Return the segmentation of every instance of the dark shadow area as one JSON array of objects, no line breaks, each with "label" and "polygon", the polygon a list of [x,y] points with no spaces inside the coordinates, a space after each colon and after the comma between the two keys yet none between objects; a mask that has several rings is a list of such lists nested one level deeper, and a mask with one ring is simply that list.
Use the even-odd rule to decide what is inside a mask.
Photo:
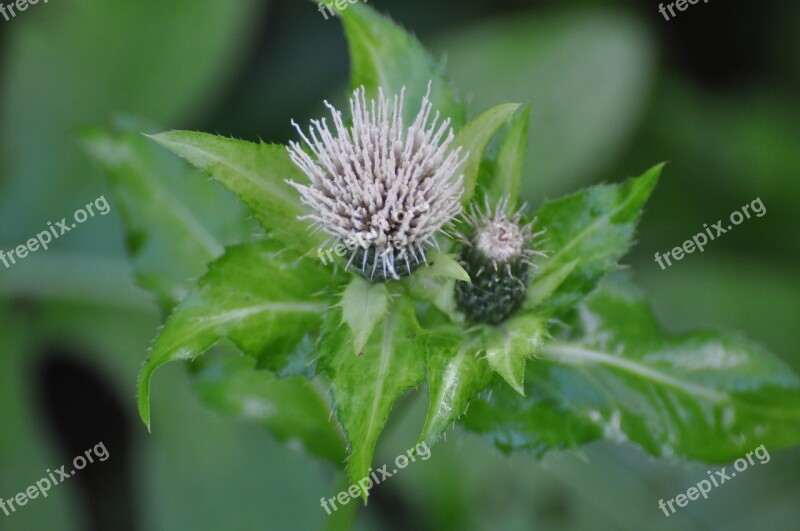
[{"label": "dark shadow area", "polygon": [[[59,346],[51,346],[42,351],[34,368],[34,389],[38,405],[48,429],[67,472],[75,471],[74,476],[63,480],[76,485],[80,492],[80,505],[86,529],[92,531],[132,531],[139,530],[132,478],[132,451],[130,421],[122,404],[109,384],[111,380],[98,372],[97,368],[88,366],[74,352]],[[86,460],[83,465],[79,456]]]}]

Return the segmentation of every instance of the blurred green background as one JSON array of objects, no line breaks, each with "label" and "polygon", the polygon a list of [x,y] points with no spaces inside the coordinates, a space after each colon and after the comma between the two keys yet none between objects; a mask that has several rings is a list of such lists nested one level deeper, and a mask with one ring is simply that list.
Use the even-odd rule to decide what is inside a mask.
[{"label": "blurred green background", "polygon": [[[797,276],[800,174],[800,2],[790,0],[699,3],[667,23],[651,1],[375,0],[368,2],[412,30],[444,64],[474,113],[507,100],[532,104],[532,117],[525,194],[531,205],[593,183],[637,175],[658,161],[671,161],[642,221],[637,246],[626,261],[665,324],[674,332],[707,327],[737,330],[762,343],[800,372],[797,324],[800,319],[800,280]],[[135,415],[134,381],[160,319],[154,301],[134,286],[125,259],[122,227],[112,203],[112,215],[91,220],[0,275],[0,497],[10,497],[101,440],[111,456],[0,521],[0,529],[19,530],[315,530],[328,524],[318,501],[340,490],[335,471],[277,442],[256,423],[207,410],[193,392],[190,374],[178,364],[160,371],[154,382],[153,409],[159,418],[150,435]],[[170,129],[195,129],[248,139],[284,142],[292,137],[291,118],[301,123],[323,112],[322,99],[343,100],[348,78],[347,49],[338,21],[324,19],[313,4],[299,0],[68,0],[37,4],[0,27],[0,249],[10,249],[109,190],[103,176],[82,151],[76,134],[83,126],[108,125],[119,114],[136,116]],[[432,459],[413,465],[375,491],[357,524],[363,530],[681,529],[791,530],[800,524],[800,450],[784,451],[667,519],[656,505],[706,477],[706,464],[653,461],[633,446],[598,442],[580,452],[554,453],[537,462],[524,455],[505,457],[475,437],[456,430],[432,450]],[[654,262],[655,251],[665,252],[759,196],[768,211],[663,272]],[[411,398],[381,442],[376,462],[383,464],[407,449],[423,422],[425,391]]]}]

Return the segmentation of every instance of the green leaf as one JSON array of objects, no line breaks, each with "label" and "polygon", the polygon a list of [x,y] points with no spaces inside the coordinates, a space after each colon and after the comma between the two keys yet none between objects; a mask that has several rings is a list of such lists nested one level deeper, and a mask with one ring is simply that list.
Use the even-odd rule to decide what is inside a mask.
[{"label": "green leaf", "polygon": [[[338,419],[344,428],[350,447],[348,466],[349,475],[353,484],[368,475],[378,438],[387,420],[394,403],[404,392],[415,387],[424,380],[426,341],[416,319],[414,306],[404,297],[399,297],[393,303],[386,317],[370,336],[360,356],[353,351],[349,330],[342,323],[342,311],[340,307],[331,308],[326,317],[319,345],[320,357],[318,367],[329,376]],[[365,500],[369,493],[361,491]]]},{"label": "green leaf", "polygon": [[437,441],[448,427],[466,412],[470,402],[476,394],[489,386],[493,379],[493,373],[486,361],[479,356],[481,352],[481,340],[474,336],[465,338],[465,332],[459,328],[449,326],[436,329],[431,334],[427,360],[428,370],[429,406],[424,428],[420,440],[431,446]]},{"label": "green leaf", "polygon": [[531,111],[530,106],[525,106],[520,113],[512,118],[510,131],[502,143],[492,172],[493,176],[490,182],[484,184],[490,204],[496,204],[501,198],[509,197],[511,206],[518,204],[521,190]]},{"label": "green leaf", "polygon": [[542,303],[551,297],[556,291],[573,272],[580,262],[580,259],[576,259],[550,269],[544,273],[536,275],[528,288],[526,299],[524,306],[526,309],[535,308]]},{"label": "green leaf", "polygon": [[128,251],[139,285],[155,294],[165,315],[190,292],[195,282],[205,271],[208,263],[222,254],[225,246],[240,243],[255,234],[257,227],[247,219],[248,212],[240,202],[220,187],[209,183],[206,177],[178,158],[163,151],[138,133],[145,127],[130,121],[114,132],[98,129],[87,130],[83,136],[84,149],[103,167],[108,176],[114,200],[113,206],[119,209],[126,228]]},{"label": "green leaf", "polygon": [[335,423],[331,420],[329,405],[311,383],[302,377],[277,378],[271,371],[256,370],[256,361],[249,356],[237,355],[203,357],[194,368],[193,387],[205,403],[222,412],[253,420],[265,426],[279,441],[301,447],[313,455],[326,459],[338,467],[344,462],[345,454],[344,442]]},{"label": "green leaf", "polygon": [[464,126],[456,135],[454,145],[462,147],[469,155],[464,165],[464,192],[462,198],[462,204],[467,205],[474,195],[484,150],[491,139],[497,131],[519,108],[521,104],[507,103],[489,109]]},{"label": "green leaf", "polygon": [[254,213],[259,222],[277,239],[290,248],[305,252],[322,244],[322,237],[311,235],[308,222],[297,219],[306,213],[301,204],[299,194],[285,181],[307,182],[306,177],[291,161],[285,147],[280,145],[259,144],[203,133],[184,131],[173,131],[150,136],[153,140],[184,158],[201,170],[209,174],[241,199]]},{"label": "green leaf", "polygon": [[435,110],[452,119],[452,126],[457,129],[463,124],[465,111],[443,74],[443,68],[434,61],[419,41],[395,23],[364,4],[355,4],[338,13],[341,18],[349,45],[352,65],[352,85],[354,89],[364,85],[371,97],[376,97],[378,87],[382,87],[387,95],[397,94],[406,86],[405,109],[406,119],[412,119],[417,114],[420,104],[428,89],[428,84],[432,81],[430,98]]},{"label": "green leaf", "polygon": [[525,394],[523,387],[526,360],[538,354],[546,335],[545,321],[535,315],[519,314],[499,325],[488,329],[485,345],[486,359],[490,367],[501,376],[521,395]]},{"label": "green leaf", "polygon": [[554,411],[569,411],[570,422],[584,421],[561,444],[585,442],[597,436],[598,431],[586,430],[585,421],[595,425],[603,437],[620,442],[628,440],[640,445],[651,455],[722,462],[734,459],[761,444],[775,450],[800,443],[800,380],[779,360],[760,347],[739,337],[711,332],[696,332],[675,336],[664,333],[646,303],[626,286],[606,283],[581,304],[578,324],[582,337],[547,344],[541,357],[529,371],[526,389],[537,398],[510,400],[500,388],[486,404],[482,414],[494,415],[493,422],[484,417],[472,427],[486,431],[509,447],[540,447],[544,441],[553,442],[552,434],[560,430],[555,424],[541,422],[521,431],[519,421],[529,414],[526,410],[546,403]]},{"label": "green leaf", "polygon": [[[537,214],[538,221],[537,228],[546,230],[542,248],[550,255],[539,264],[538,275],[550,283],[556,283],[568,270],[572,270],[542,307],[544,311],[556,313],[570,308],[593,289],[604,274],[618,267],[618,262],[632,244],[635,231],[643,207],[653,191],[664,164],[652,168],[638,178],[631,179],[622,184],[594,186],[561,199],[544,204]],[[576,260],[578,264],[572,269],[570,263]]]},{"label": "green leaf", "polygon": [[349,327],[352,333],[353,349],[354,353],[360,354],[375,327],[385,316],[388,310],[389,295],[386,285],[382,283],[372,283],[359,276],[353,276],[343,295],[341,303],[343,320]]},{"label": "green leaf", "polygon": [[460,280],[471,283],[469,275],[453,256],[445,253],[438,253],[429,258],[430,266],[425,268],[421,268],[412,275],[408,282],[410,292],[417,298],[423,301],[430,302],[453,322],[463,322],[463,317],[459,312],[456,306],[454,291],[455,281]]},{"label": "green leaf", "polygon": [[430,258],[430,263],[429,267],[423,268],[414,274],[413,280],[424,279],[437,279],[444,280],[449,279],[458,280],[471,283],[471,280],[467,272],[455,258],[451,255],[443,253],[437,253]]},{"label": "green leaf", "polygon": [[199,288],[183,301],[169,318],[153,346],[149,357],[139,377],[139,410],[143,421],[150,427],[149,388],[152,375],[157,368],[171,361],[196,358],[225,337],[230,339],[245,353],[258,360],[260,367],[276,370],[285,367],[290,355],[307,333],[316,331],[321,323],[321,317],[329,304],[319,293],[332,281],[325,271],[309,260],[302,260],[278,242],[270,241],[229,248],[222,258],[211,264],[209,271],[199,282]]}]

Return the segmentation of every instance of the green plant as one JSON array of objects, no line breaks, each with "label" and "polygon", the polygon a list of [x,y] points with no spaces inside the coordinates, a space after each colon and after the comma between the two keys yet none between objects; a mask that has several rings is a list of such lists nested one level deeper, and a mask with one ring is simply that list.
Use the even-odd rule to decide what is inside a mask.
[{"label": "green plant", "polygon": [[[653,455],[717,461],[729,460],[762,443],[773,450],[800,441],[800,382],[781,362],[756,345],[735,336],[704,332],[673,337],[662,331],[641,297],[615,270],[632,243],[638,219],[662,172],[661,164],[621,184],[595,186],[545,204],[533,215],[518,219],[546,231],[540,240],[525,243],[540,253],[528,268],[510,273],[513,304],[485,319],[478,310],[467,320],[460,309],[493,300],[487,290],[508,277],[492,277],[478,294],[481,271],[468,246],[437,235],[438,250],[426,258],[430,266],[393,268],[396,263],[410,264],[409,255],[379,255],[391,261],[386,273],[376,276],[379,253],[349,254],[360,274],[320,264],[315,255],[325,238],[308,230],[309,210],[287,180],[305,188],[312,185],[284,146],[252,143],[193,132],[166,132],[150,137],[238,195],[267,233],[262,236],[229,197],[134,133],[109,134],[99,131],[87,134],[87,147],[107,168],[128,227],[130,253],[141,284],[155,294],[168,317],[139,379],[139,407],[144,422],[150,426],[149,389],[152,372],[169,361],[196,359],[223,340],[242,351],[212,365],[197,360],[198,390],[212,406],[235,413],[251,411],[254,403],[272,412],[261,419],[281,440],[300,441],[312,453],[341,467],[346,452],[348,473],[353,484],[368,473],[379,436],[398,397],[425,382],[431,401],[421,440],[432,445],[455,420],[506,450],[524,449],[539,455],[552,448],[570,448],[601,438],[632,441]],[[430,89],[430,101],[456,131],[452,143],[464,153],[462,206],[518,202],[529,119],[518,104],[499,105],[466,122],[466,112],[436,65],[416,40],[366,6],[356,4],[341,14],[351,51],[354,88],[364,87],[369,97],[405,93],[406,102],[421,102]],[[326,397],[309,379],[319,380],[331,389],[332,405]],[[328,417],[333,406],[337,423]]]}]

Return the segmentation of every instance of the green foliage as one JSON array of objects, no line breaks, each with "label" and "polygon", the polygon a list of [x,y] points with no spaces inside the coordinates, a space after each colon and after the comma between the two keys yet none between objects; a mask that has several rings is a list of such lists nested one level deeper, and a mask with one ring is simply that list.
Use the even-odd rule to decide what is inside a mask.
[{"label": "green foliage", "polygon": [[[359,353],[354,347],[349,330],[342,323],[342,310],[337,307],[328,312],[323,328],[318,351],[320,369],[329,377],[338,418],[347,434],[349,445],[348,472],[353,483],[368,475],[378,437],[384,426],[395,401],[405,392],[419,385],[425,379],[425,360],[426,344],[422,329],[417,322],[413,305],[403,296],[391,301],[391,308]],[[368,493],[361,492],[365,499]]]},{"label": "green foliage", "polygon": [[152,136],[153,140],[184,158],[196,167],[209,174],[242,199],[265,228],[276,238],[287,246],[304,252],[321,243],[321,239],[310,236],[307,223],[297,218],[304,213],[298,195],[286,181],[288,179],[303,183],[307,180],[304,174],[292,163],[284,146],[252,143],[208,134],[183,131],[173,131]]},{"label": "green foliage", "polygon": [[[549,302],[543,303],[543,310],[550,312],[559,312],[571,307],[592,290],[603,275],[617,267],[618,260],[627,252],[633,241],[634,232],[643,207],[658,181],[663,165],[657,165],[638,178],[619,185],[603,185],[592,187],[561,199],[546,203],[537,213],[538,224],[546,229],[546,251],[549,251],[547,259],[541,262],[537,283],[554,283],[561,279],[559,286],[552,291]],[[571,265],[574,260],[579,260],[575,266]]]},{"label": "green foliage", "polygon": [[462,197],[462,203],[467,204],[473,196],[478,177],[481,162],[485,148],[498,129],[518,110],[520,104],[504,104],[489,109],[467,124],[457,135],[454,142],[456,146],[461,146],[468,157],[464,166],[464,193]]},{"label": "green foliage", "polygon": [[[572,448],[600,438],[637,443],[652,455],[722,461],[758,443],[778,448],[800,442],[798,378],[764,350],[740,338],[703,332],[674,337],[662,332],[646,305],[626,288],[607,284],[595,289],[630,249],[641,214],[659,179],[663,164],[623,183],[593,186],[545,204],[535,213],[537,230],[547,230],[524,304],[500,324],[468,323],[454,302],[455,283],[476,281],[455,259],[458,243],[442,239],[440,252],[429,255],[431,264],[398,281],[375,283],[306,258],[322,238],[310,235],[298,195],[284,180],[305,181],[282,146],[250,143],[201,133],[171,132],[151,137],[224,185],[245,203],[268,232],[268,239],[219,250],[241,231],[226,232],[226,219],[241,229],[241,214],[232,210],[211,214],[207,223],[199,218],[207,193],[210,204],[222,204],[218,193],[206,191],[185,167],[159,170],[159,157],[135,138],[89,138],[89,149],[108,167],[132,237],[137,235],[177,261],[169,268],[135,245],[131,249],[141,284],[174,305],[177,290],[215,258],[195,289],[175,307],[154,345],[139,382],[140,413],[149,426],[149,385],[153,370],[170,361],[195,358],[226,339],[244,354],[195,361],[198,393],[220,410],[259,420],[284,442],[297,441],[316,455],[339,465],[345,456],[337,426],[345,433],[349,481],[356,482],[368,474],[379,439],[398,398],[426,382],[430,401],[420,440],[432,444],[457,420],[504,450],[524,449],[538,455],[555,448]],[[407,86],[407,102],[420,100],[430,85],[436,110],[454,119],[457,145],[466,149],[464,206],[506,196],[519,203],[531,111],[516,104],[494,106],[465,125],[462,109],[439,68],[413,37],[360,3],[341,13],[352,56],[353,85],[394,93]],[[208,247],[178,214],[189,211],[221,245]],[[325,417],[329,406],[317,391],[329,387],[338,426]],[[138,208],[152,213],[145,222],[130,214]],[[189,239],[187,248],[171,248],[182,235]],[[181,201],[181,189],[197,198]],[[319,379],[309,384],[301,375]],[[181,178],[163,177],[165,170]]]},{"label": "green foliage", "polygon": [[443,70],[416,39],[390,20],[380,15],[370,7],[359,3],[339,12],[349,44],[352,64],[352,88],[366,86],[369,96],[376,96],[378,87],[382,87],[387,95],[399,94],[402,88],[406,87],[406,119],[412,119],[419,110],[409,103],[421,101],[431,82],[430,97],[435,107],[443,116],[451,118],[454,127],[460,127],[464,120],[464,109],[443,75]]},{"label": "green foliage", "polygon": [[[527,398],[513,397],[509,390],[500,388],[470,411],[464,423],[505,449],[527,449],[540,453],[547,448],[578,445],[601,437],[637,443],[653,456],[697,459],[710,462],[733,460],[759,444],[776,449],[796,444],[800,437],[800,382],[784,364],[758,346],[739,337],[709,332],[696,332],[675,336],[664,333],[641,296],[625,284],[606,283],[579,306],[579,317],[570,338],[545,344],[534,369],[528,370]],[[567,437],[556,436],[567,426],[573,426]]]},{"label": "green foliage", "polygon": [[421,440],[432,446],[445,430],[465,412],[471,400],[481,391],[488,387],[493,382],[493,373],[487,362],[480,357],[481,349],[481,338],[473,334],[465,339],[463,329],[453,326],[435,328],[430,335],[427,362],[429,399],[429,407]]},{"label": "green foliage", "polygon": [[360,277],[354,277],[343,294],[341,303],[343,320],[349,327],[352,333],[353,350],[357,353],[361,353],[374,328],[384,317],[388,311],[389,295],[388,289],[384,283],[371,283]]},{"label": "green foliage", "polygon": [[204,401],[220,411],[256,421],[266,426],[279,441],[294,445],[300,444],[311,454],[327,460],[335,466],[340,466],[345,460],[344,443],[330,415],[330,405],[313,385],[304,378],[296,376],[280,378],[270,371],[256,369],[256,360],[248,356],[225,355],[200,359],[194,370],[194,389]]},{"label": "green foliage", "polygon": [[494,165],[487,186],[486,195],[492,206],[505,197],[510,198],[512,206],[518,202],[524,175],[524,166],[531,110],[529,106],[525,106],[511,121],[510,130],[501,145],[496,160],[488,161]]},{"label": "green foliage", "polygon": [[315,332],[321,323],[321,316],[329,304],[319,294],[331,281],[331,276],[276,242],[268,241],[229,248],[223,257],[211,264],[208,273],[198,281],[198,289],[186,298],[170,316],[155,343],[139,378],[139,410],[143,420],[149,426],[149,389],[151,376],[157,368],[170,361],[192,359],[197,357],[224,338],[230,339],[244,352],[257,360],[259,367],[280,370],[286,367],[289,357],[306,334]]},{"label": "green foliage", "polygon": [[205,271],[207,263],[221,256],[225,246],[242,242],[255,235],[256,227],[247,220],[246,208],[221,188],[208,186],[203,175],[156,146],[133,129],[137,123],[126,123],[120,132],[106,132],[100,129],[89,130],[83,135],[86,151],[101,164],[109,179],[115,205],[120,211],[127,228],[127,249],[139,284],[156,296],[163,311],[167,313],[190,292],[195,282]]},{"label": "green foliage", "polygon": [[544,341],[544,337],[546,333],[544,320],[534,315],[518,315],[490,330],[485,345],[486,360],[491,368],[506,380],[509,385],[520,394],[524,395],[523,385],[525,365],[525,361],[538,353]]}]

